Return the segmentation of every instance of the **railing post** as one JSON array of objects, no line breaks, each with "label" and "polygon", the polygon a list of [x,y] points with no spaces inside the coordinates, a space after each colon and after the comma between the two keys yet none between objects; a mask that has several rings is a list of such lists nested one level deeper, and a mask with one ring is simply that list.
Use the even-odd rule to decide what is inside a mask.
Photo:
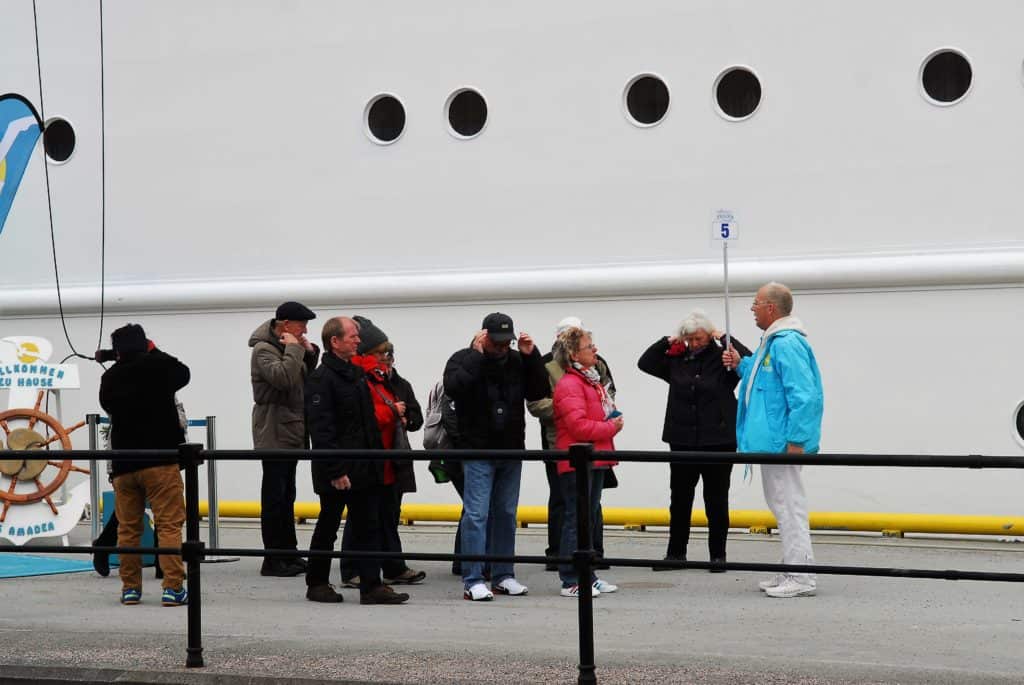
[{"label": "railing post", "polygon": [[[207,464],[208,496],[208,535],[211,547],[215,549],[219,547],[219,507],[217,485],[216,461],[212,460]],[[216,416],[206,416],[206,447],[210,450],[216,450]]]},{"label": "railing post", "polygon": [[186,538],[182,545],[182,555],[186,565],[188,594],[187,615],[187,650],[186,667],[204,667],[202,652],[201,596],[201,563],[205,553],[205,546],[199,536],[199,483],[198,468],[202,460],[202,444],[186,443],[179,446],[179,462],[185,466]]},{"label": "railing post", "polygon": [[[99,508],[100,495],[99,474],[99,460],[94,458],[89,460],[90,478],[90,504],[91,508],[90,529],[91,535],[90,540],[98,539],[102,527]],[[99,443],[98,429],[99,415],[94,413],[85,415],[89,433],[89,450],[94,451],[98,449]]]},{"label": "railing post", "polygon": [[570,460],[576,475],[577,548],[573,554],[580,591],[578,597],[578,614],[580,657],[578,683],[585,684],[596,683],[593,624],[593,601],[591,580],[593,573],[594,550],[592,546],[590,490],[593,446],[589,444],[574,444],[570,446]]}]

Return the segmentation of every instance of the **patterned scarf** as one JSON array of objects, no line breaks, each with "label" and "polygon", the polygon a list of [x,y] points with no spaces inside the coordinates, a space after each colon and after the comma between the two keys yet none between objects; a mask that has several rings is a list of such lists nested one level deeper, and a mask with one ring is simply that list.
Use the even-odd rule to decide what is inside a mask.
[{"label": "patterned scarf", "polygon": [[602,406],[606,416],[615,410],[615,404],[606,389],[601,383],[600,375],[597,369],[594,367],[585,368],[577,362],[573,362],[572,366],[577,371],[597,390]]}]

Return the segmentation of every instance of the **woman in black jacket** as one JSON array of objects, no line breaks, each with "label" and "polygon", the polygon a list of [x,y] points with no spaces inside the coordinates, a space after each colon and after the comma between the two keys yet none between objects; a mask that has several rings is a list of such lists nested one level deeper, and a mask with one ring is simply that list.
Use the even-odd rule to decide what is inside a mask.
[{"label": "woman in black jacket", "polygon": [[[740,379],[735,371],[726,369],[722,363],[723,337],[701,310],[695,310],[682,323],[676,336],[661,338],[650,346],[637,362],[640,369],[667,382],[669,387],[662,440],[670,445],[672,451],[701,451],[734,452],[736,448],[735,428],[737,403],[734,391]],[[703,492],[709,527],[709,553],[712,562],[725,562],[729,514],[728,496],[732,465],[700,465],[680,461],[671,463],[670,536],[665,560],[685,561],[695,488],[699,479],[703,478]],[[730,341],[743,357],[752,353],[733,337]],[[670,567],[656,565],[653,570],[674,570]]]}]

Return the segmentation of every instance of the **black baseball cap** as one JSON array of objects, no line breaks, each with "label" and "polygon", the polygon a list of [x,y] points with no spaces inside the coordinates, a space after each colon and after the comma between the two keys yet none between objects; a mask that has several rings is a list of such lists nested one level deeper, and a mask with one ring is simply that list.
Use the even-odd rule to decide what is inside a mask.
[{"label": "black baseball cap", "polygon": [[510,341],[515,338],[513,323],[512,319],[507,315],[499,312],[495,312],[487,315],[484,319],[481,327],[486,330],[491,340],[498,343]]},{"label": "black baseball cap", "polygon": [[316,315],[309,309],[300,303],[293,301],[289,301],[281,304],[277,309],[275,315],[275,320],[280,321],[307,321],[315,319]]}]

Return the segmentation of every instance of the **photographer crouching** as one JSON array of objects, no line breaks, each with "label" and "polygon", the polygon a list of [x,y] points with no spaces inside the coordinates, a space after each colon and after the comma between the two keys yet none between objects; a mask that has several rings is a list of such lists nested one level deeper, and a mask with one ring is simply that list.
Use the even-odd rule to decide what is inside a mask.
[{"label": "photographer crouching", "polygon": [[[189,368],[173,357],[157,349],[147,340],[143,327],[130,323],[111,333],[112,350],[101,350],[96,353],[97,360],[117,360],[101,377],[99,401],[111,420],[110,442],[113,450],[148,449],[176,449],[185,439],[174,395],[190,381]],[[148,499],[153,512],[157,536],[164,547],[180,548],[185,517],[183,486],[176,457],[142,461],[111,460],[116,512],[119,523],[117,542],[119,547],[139,547],[141,538],[145,505]],[[188,595],[184,585],[184,567],[180,555],[161,556],[163,575],[162,606],[181,606],[187,604]],[[121,604],[128,605],[140,604],[142,592],[141,558],[136,554],[121,554],[120,575],[122,582]]]}]

